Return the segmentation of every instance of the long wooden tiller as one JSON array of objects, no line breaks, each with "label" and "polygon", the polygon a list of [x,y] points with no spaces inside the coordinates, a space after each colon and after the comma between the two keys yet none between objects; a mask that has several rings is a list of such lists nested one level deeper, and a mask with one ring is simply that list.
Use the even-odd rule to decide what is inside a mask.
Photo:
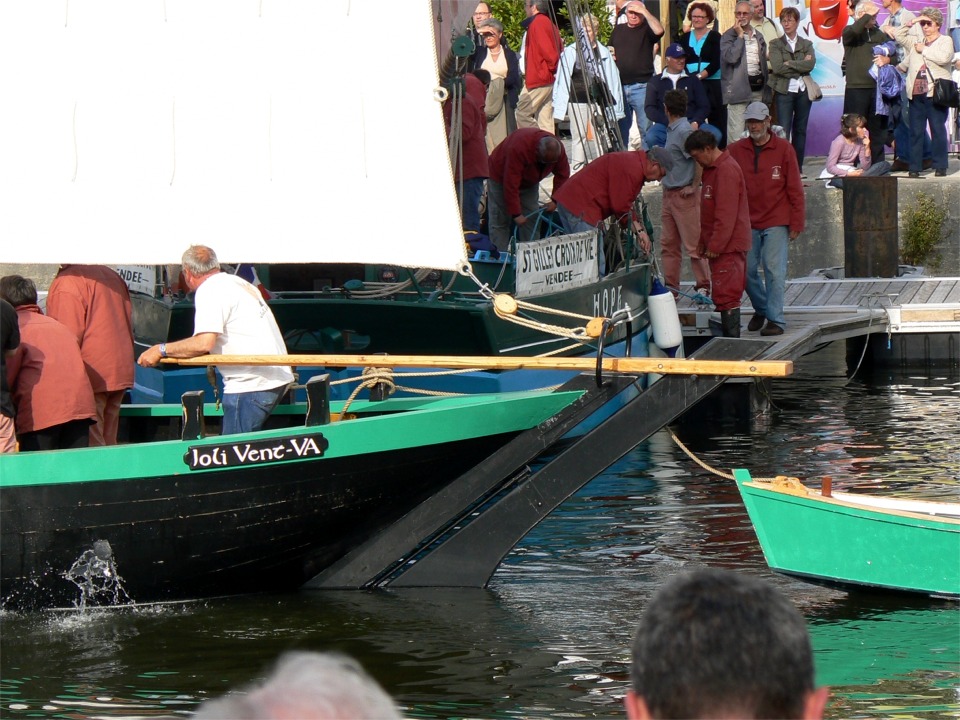
[{"label": "long wooden tiller", "polygon": [[[214,365],[366,367],[471,369],[484,370],[550,369],[588,372],[596,370],[597,358],[577,357],[527,357],[459,356],[371,355],[320,355],[286,354],[282,355],[205,355],[192,358],[167,358],[161,362],[192,366]],[[710,375],[736,377],[783,377],[793,373],[793,361],[730,361],[633,357],[629,358],[610,357],[601,360],[602,371],[630,374],[649,374]]]}]

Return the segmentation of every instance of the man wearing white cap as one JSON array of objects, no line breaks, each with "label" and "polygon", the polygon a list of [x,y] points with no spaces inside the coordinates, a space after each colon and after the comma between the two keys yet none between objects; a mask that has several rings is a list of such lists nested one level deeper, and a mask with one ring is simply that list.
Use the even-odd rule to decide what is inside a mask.
[{"label": "man wearing white cap", "polygon": [[762,102],[753,102],[747,108],[744,115],[749,136],[727,147],[731,157],[740,165],[747,188],[752,238],[752,245],[747,255],[746,288],[755,312],[747,327],[749,331],[759,331],[764,336],[782,335],[785,324],[783,307],[789,244],[803,231],[805,224],[805,198],[796,154],[790,143],[771,133],[769,111]]}]

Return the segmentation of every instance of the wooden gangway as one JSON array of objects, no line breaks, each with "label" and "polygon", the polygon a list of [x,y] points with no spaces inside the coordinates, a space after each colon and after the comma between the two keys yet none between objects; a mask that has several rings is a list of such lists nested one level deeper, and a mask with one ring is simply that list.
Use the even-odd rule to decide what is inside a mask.
[{"label": "wooden gangway", "polygon": [[[937,354],[941,359],[945,351],[951,363],[956,364],[960,347],[960,277],[929,277],[915,276],[898,278],[830,279],[813,276],[788,281],[785,296],[786,329],[783,335],[763,339],[776,341],[763,355],[763,359],[796,359],[829,342],[871,335],[886,335],[890,346],[901,336],[901,346],[912,337],[933,337],[947,349]],[[678,301],[685,337],[713,336],[719,328],[719,314],[710,306],[697,305],[690,297],[681,296]],[[748,333],[745,327],[753,312],[746,294],[742,311],[742,337],[761,339],[759,333]]]}]

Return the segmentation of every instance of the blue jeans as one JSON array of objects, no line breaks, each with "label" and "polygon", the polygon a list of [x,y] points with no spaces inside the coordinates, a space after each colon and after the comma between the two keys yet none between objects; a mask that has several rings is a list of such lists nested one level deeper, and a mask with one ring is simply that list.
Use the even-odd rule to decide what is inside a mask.
[{"label": "blue jeans", "polygon": [[[911,146],[911,136],[909,114],[909,100],[905,87],[901,95],[901,109],[900,118],[893,131],[895,142],[895,159],[899,159],[909,165],[912,151]],[[931,145],[929,133],[925,129],[922,147],[922,161],[931,160]]]},{"label": "blue jeans", "polygon": [[223,408],[223,421],[221,434],[225,435],[250,432],[260,430],[273,410],[287,390],[287,385],[272,389],[241,393],[224,393],[222,402]]},{"label": "blue jeans", "polygon": [[[783,306],[788,259],[789,236],[787,226],[775,226],[770,228],[752,231],[752,246],[747,255],[747,265],[746,290],[755,312],[781,327],[785,326]],[[763,279],[759,276],[761,264],[763,269]]]},{"label": "blue jeans", "polygon": [[808,121],[812,103],[806,90],[784,94],[776,93],[776,105],[778,121],[787,133],[796,154],[799,166],[802,173],[805,154],[805,146]]},{"label": "blue jeans", "polygon": [[637,83],[623,86],[625,117],[617,122],[625,150],[629,145],[629,135],[633,122],[633,117],[636,113],[637,124],[641,137],[645,137],[650,124],[644,110],[647,85],[646,83]]},{"label": "blue jeans", "polygon": [[[484,178],[472,178],[463,181],[462,194],[462,228],[466,231],[480,232],[480,220],[479,207],[484,187]],[[461,192],[460,183],[456,183],[456,189],[459,198]]]},{"label": "blue jeans", "polygon": [[931,138],[931,149],[932,165],[934,169],[946,169],[948,164],[946,127],[947,109],[934,105],[930,97],[924,95],[919,97],[915,96],[909,103],[911,148],[909,164],[909,170],[919,172],[922,168],[922,152],[924,136],[929,122]]}]

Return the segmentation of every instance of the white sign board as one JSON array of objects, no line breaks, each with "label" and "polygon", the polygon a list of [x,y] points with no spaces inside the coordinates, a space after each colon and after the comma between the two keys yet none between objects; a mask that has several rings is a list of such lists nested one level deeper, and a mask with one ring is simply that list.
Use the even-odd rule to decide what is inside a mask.
[{"label": "white sign board", "polygon": [[516,296],[521,298],[542,295],[579,287],[599,280],[597,234],[594,230],[529,242],[518,243],[517,250]]},{"label": "white sign board", "polygon": [[135,292],[153,296],[157,285],[156,272],[156,266],[152,265],[122,265],[113,267],[127,285],[129,291],[133,293]]}]

